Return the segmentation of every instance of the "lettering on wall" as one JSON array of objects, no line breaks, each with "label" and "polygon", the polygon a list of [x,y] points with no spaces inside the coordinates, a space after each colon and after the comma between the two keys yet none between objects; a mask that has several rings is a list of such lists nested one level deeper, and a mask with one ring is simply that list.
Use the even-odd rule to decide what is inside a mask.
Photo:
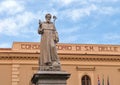
[{"label": "lettering on wall", "polygon": [[40,45],[36,44],[21,44],[21,49],[26,49],[31,50],[40,49]]},{"label": "lettering on wall", "polygon": [[[69,45],[61,44],[57,44],[57,47],[58,51],[84,51],[88,52],[86,51],[93,52],[120,52],[120,47],[116,46],[104,46],[100,45],[102,46],[98,45],[99,46],[95,45],[96,46],[92,45]],[[21,49],[28,50],[40,50],[40,45],[38,44],[21,44]]]},{"label": "lettering on wall", "polygon": [[72,46],[64,45],[57,45],[57,49],[60,50],[67,50],[71,51],[72,50]]}]

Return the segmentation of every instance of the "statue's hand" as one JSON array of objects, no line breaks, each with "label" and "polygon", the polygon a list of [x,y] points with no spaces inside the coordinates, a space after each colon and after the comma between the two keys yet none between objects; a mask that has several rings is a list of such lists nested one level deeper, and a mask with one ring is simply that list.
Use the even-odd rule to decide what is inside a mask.
[{"label": "statue's hand", "polygon": [[55,43],[58,43],[59,41],[58,33],[56,31],[54,34],[54,39]]},{"label": "statue's hand", "polygon": [[45,31],[41,28],[38,29],[38,34],[43,34],[44,32]]},{"label": "statue's hand", "polygon": [[42,23],[40,19],[39,20],[39,25],[43,24]]},{"label": "statue's hand", "polygon": [[55,42],[58,43],[59,42],[59,38],[56,38]]}]

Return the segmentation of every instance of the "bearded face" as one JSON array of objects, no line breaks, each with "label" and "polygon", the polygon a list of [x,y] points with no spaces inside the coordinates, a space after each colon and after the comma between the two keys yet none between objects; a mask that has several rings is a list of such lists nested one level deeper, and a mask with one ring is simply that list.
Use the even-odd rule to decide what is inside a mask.
[{"label": "bearded face", "polygon": [[51,19],[51,15],[47,14],[49,15],[46,15],[46,22],[49,23],[50,23]]}]

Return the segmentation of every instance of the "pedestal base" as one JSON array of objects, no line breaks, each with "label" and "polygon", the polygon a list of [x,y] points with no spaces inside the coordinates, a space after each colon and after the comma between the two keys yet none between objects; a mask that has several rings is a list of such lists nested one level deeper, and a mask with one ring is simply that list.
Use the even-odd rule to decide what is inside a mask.
[{"label": "pedestal base", "polygon": [[66,72],[60,71],[40,71],[35,74],[33,76],[31,80],[32,84],[35,85],[66,85],[66,81],[70,76],[71,75]]}]

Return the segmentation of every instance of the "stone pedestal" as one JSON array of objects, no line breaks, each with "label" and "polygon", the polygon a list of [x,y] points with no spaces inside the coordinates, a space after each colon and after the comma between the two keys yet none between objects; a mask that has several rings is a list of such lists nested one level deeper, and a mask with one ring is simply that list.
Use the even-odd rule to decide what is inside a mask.
[{"label": "stone pedestal", "polygon": [[70,76],[70,74],[66,72],[62,71],[40,71],[35,74],[33,76],[31,80],[32,84],[35,85],[66,85],[66,81]]}]

